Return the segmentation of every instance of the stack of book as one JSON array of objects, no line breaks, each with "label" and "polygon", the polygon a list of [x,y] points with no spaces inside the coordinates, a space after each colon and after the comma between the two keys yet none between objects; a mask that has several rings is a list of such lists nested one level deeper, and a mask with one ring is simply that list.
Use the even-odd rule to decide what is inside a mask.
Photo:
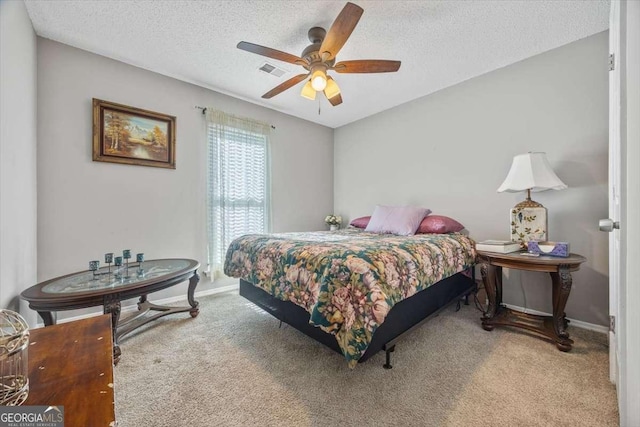
[{"label": "stack of book", "polygon": [[476,243],[476,250],[489,252],[504,253],[516,252],[520,250],[521,246],[520,242],[507,241],[497,240],[487,240]]}]

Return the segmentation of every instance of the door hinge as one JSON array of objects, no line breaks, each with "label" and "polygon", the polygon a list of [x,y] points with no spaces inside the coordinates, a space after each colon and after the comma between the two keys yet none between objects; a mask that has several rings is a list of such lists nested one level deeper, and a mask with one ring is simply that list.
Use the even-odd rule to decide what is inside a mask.
[{"label": "door hinge", "polygon": [[608,60],[609,71],[611,71],[615,69],[615,54],[610,54]]},{"label": "door hinge", "polygon": [[610,319],[609,331],[615,334],[615,316],[612,316],[611,314]]}]

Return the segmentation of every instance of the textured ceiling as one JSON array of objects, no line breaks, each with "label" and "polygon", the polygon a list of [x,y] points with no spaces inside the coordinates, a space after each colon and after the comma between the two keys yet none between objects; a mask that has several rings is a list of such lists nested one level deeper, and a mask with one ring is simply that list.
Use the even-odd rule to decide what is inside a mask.
[{"label": "textured ceiling", "polygon": [[371,115],[482,74],[607,29],[609,2],[601,0],[559,1],[353,1],[364,9],[364,14],[350,38],[338,55],[338,60],[367,59],[389,59],[402,61],[400,72],[384,74],[333,74],[342,91],[343,104],[333,108],[325,99],[310,101],[299,96],[302,83],[270,100],[261,100],[261,95],[285,80],[303,71],[302,67],[274,60],[267,60],[288,72],[280,78],[256,70],[268,59],[235,48],[239,41],[247,41],[298,55],[308,45],[307,30],[315,25],[329,28],[346,1],[78,1],[26,0],[26,6],[38,35],[227,94],[289,114],[334,128]]}]

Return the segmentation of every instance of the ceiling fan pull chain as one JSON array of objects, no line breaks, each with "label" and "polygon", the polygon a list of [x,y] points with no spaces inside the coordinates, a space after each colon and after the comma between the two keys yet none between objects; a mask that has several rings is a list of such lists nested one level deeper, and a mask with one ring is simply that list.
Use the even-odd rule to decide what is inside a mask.
[{"label": "ceiling fan pull chain", "polygon": [[318,115],[322,114],[321,113],[321,106],[320,97],[318,97]]}]

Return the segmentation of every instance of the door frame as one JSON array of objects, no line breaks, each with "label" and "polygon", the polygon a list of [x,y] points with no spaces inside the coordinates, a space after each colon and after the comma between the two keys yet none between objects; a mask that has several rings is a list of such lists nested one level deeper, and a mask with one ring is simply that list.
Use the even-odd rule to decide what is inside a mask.
[{"label": "door frame", "polygon": [[[619,1],[613,0],[610,7],[609,58],[610,63],[609,80],[609,161],[608,179],[609,193],[609,205],[608,214],[610,219],[616,222],[620,222],[621,214],[621,125],[621,69],[620,65],[621,51],[620,43],[621,5]],[[615,331],[615,319],[619,319],[619,313],[621,273],[621,229],[614,229],[609,235],[609,314],[612,319],[609,332],[609,380],[615,384],[619,383],[618,375],[619,359],[619,345]]]},{"label": "door frame", "polygon": [[640,309],[640,221],[640,136],[640,52],[640,1],[612,0],[611,4],[619,7],[619,20],[610,26],[610,35],[618,36],[620,40],[620,54],[616,64],[620,72],[620,115],[621,181],[620,193],[621,205],[621,232],[620,283],[617,296],[616,343],[618,371],[616,376],[620,419],[620,426],[640,426],[640,406],[638,402],[640,395]]}]

